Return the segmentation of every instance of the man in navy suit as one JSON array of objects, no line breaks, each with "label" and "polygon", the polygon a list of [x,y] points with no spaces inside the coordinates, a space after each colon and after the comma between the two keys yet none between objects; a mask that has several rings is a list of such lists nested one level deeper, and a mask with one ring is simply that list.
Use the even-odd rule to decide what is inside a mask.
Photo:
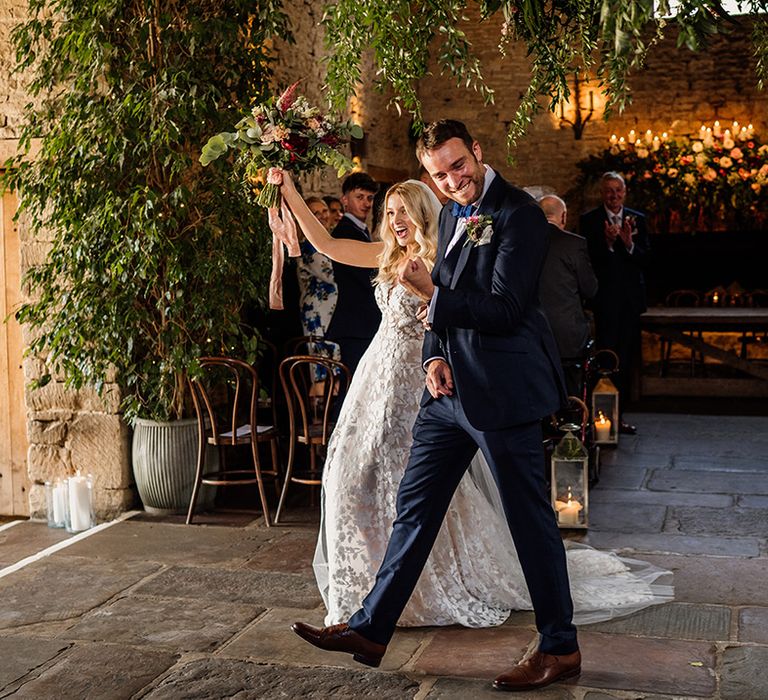
[{"label": "man in navy suit", "polygon": [[481,148],[460,121],[444,120],[429,125],[418,142],[417,154],[441,191],[455,202],[441,211],[437,259],[431,276],[419,259],[406,262],[400,280],[430,302],[424,319],[430,325],[423,345],[427,387],[413,431],[414,440],[409,461],[397,496],[397,514],[389,544],[374,587],[348,623],[320,629],[296,622],[294,632],[322,649],[351,653],[357,661],[378,667],[398,620],[418,580],[454,492],[479,446],[494,474],[533,603],[540,640],[537,652],[494,681],[497,690],[533,689],[581,672],[563,543],[546,492],[540,419],[561,408],[564,394],[556,345],[538,303],[538,282],[547,247],[546,218],[532,197],[505,182],[498,173],[483,164]]},{"label": "man in navy suit", "polygon": [[[645,217],[641,212],[624,207],[626,188],[623,177],[617,172],[605,172],[601,178],[600,189],[603,203],[580,217],[579,233],[586,238],[593,267],[598,280],[598,290],[593,302],[596,330],[597,347],[614,350],[619,358],[619,371],[616,383],[620,393],[620,407],[629,400],[633,365],[640,345],[640,316],[647,308],[643,268],[651,249]],[[622,419],[619,427],[621,433],[634,434],[637,430]]]},{"label": "man in navy suit", "polygon": [[[338,292],[336,306],[326,332],[326,338],[339,344],[342,360],[353,373],[379,326],[381,315],[375,300],[372,282],[376,270],[351,266],[333,261],[333,270]],[[332,237],[362,241],[371,241],[366,222],[372,208],[378,185],[366,172],[356,172],[347,177],[342,184],[342,202],[346,212],[331,233]]]}]

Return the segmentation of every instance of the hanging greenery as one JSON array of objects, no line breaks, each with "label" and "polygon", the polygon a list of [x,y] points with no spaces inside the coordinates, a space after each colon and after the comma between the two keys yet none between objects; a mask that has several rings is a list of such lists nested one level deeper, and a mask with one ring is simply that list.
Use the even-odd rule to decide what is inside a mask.
[{"label": "hanging greenery", "polygon": [[[234,191],[241,186],[223,162],[203,169],[197,160],[207,137],[228,125],[239,111],[267,94],[270,64],[267,40],[288,31],[278,0],[252,0],[163,2],[156,0],[29,0],[28,19],[12,31],[19,72],[32,78],[21,143],[22,154],[6,163],[2,185],[20,193],[20,214],[33,237],[53,241],[45,262],[25,275],[31,300],[18,311],[18,319],[36,331],[28,351],[38,355],[73,388],[115,381],[123,392],[125,416],[169,420],[184,414],[186,370],[202,355],[245,350],[254,333],[240,324],[241,310],[245,304],[261,303],[268,277],[267,227],[262,210]],[[39,152],[30,158],[30,149],[39,143]]]},{"label": "hanging greenery", "polygon": [[[371,54],[380,86],[392,88],[394,106],[412,113],[418,125],[421,120],[418,81],[429,73],[432,62],[458,86],[473,88],[481,93],[487,103],[493,101],[493,91],[486,83],[466,32],[470,25],[466,12],[471,7],[483,23],[493,22],[499,29],[499,48],[502,54],[515,41],[525,46],[531,63],[530,81],[509,130],[509,145],[513,147],[545,103],[552,111],[570,95],[569,79],[575,74],[586,77],[589,72],[601,82],[607,98],[606,116],[625,107],[630,97],[628,75],[644,63],[646,55],[670,27],[677,28],[678,44],[695,51],[704,45],[707,37],[732,25],[736,20],[724,10],[719,0],[563,0],[556,2],[544,0],[482,0],[476,3],[465,0],[335,0],[327,9],[324,21],[330,54],[328,78],[331,99],[337,108],[342,107],[361,79],[362,59]],[[768,77],[768,21],[764,14],[753,17],[753,44],[759,84]],[[739,4],[743,13],[767,11],[765,0],[745,0]]]}]

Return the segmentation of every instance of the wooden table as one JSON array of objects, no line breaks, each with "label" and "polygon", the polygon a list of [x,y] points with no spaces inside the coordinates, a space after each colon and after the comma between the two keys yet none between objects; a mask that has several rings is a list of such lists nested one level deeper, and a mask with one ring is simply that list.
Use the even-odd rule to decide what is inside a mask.
[{"label": "wooden table", "polygon": [[[706,395],[711,392],[713,383],[718,382],[724,389],[739,385],[741,390],[726,392],[727,394],[761,396],[768,395],[768,366],[763,362],[741,358],[737,354],[711,344],[699,337],[697,332],[768,333],[768,308],[714,307],[682,308],[659,307],[650,309],[641,316],[641,329],[655,334],[667,341],[681,345],[705,356],[713,358],[750,376],[749,379],[720,380],[691,378],[683,379],[643,378],[644,393],[662,393],[697,395]],[[655,391],[657,383],[661,388],[665,382],[667,391]],[[676,389],[677,384],[685,389]]]}]

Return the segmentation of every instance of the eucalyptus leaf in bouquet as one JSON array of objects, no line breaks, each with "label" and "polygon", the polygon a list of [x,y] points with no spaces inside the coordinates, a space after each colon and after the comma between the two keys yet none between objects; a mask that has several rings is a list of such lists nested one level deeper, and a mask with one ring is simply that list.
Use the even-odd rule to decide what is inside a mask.
[{"label": "eucalyptus leaf in bouquet", "polygon": [[237,150],[245,164],[245,177],[252,183],[265,183],[256,201],[265,208],[278,208],[280,201],[279,188],[266,182],[266,172],[271,167],[277,167],[297,173],[308,173],[325,166],[333,167],[340,177],[353,168],[352,160],[337,149],[352,138],[359,139],[363,137],[362,128],[349,120],[341,120],[324,114],[316,107],[311,105],[304,96],[297,95],[298,82],[290,86],[278,97],[272,97],[256,107],[236,124],[234,132],[223,132],[211,137],[202,150],[200,162],[205,166],[232,150]]}]

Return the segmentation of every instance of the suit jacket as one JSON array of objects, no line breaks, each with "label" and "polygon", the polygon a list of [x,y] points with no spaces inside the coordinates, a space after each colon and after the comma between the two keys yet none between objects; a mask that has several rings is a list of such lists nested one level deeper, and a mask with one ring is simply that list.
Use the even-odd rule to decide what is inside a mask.
[{"label": "suit jacket", "polygon": [[[432,278],[439,289],[431,307],[432,331],[426,333],[423,356],[425,361],[433,357],[443,357],[451,367],[456,391],[468,420],[477,430],[495,430],[534,421],[558,410],[563,404],[565,393],[557,349],[547,321],[538,304],[538,282],[547,247],[546,220],[540,208],[528,194],[510,185],[497,174],[483,198],[478,214],[492,216],[493,236],[485,246],[463,245],[466,236],[457,243],[446,259],[446,249],[458,223],[448,205],[441,212],[437,256]],[[421,405],[433,400],[426,390]]]},{"label": "suit jacket", "polygon": [[[375,300],[372,281],[377,269],[359,268],[333,261],[334,276],[338,291],[336,306],[325,336],[330,339],[352,338],[371,339],[375,334],[381,321],[381,315]],[[369,241],[365,234],[345,215],[331,233],[332,237],[362,241]]]},{"label": "suit jacket", "polygon": [[539,284],[539,296],[542,307],[550,323],[561,358],[575,358],[581,356],[590,338],[590,324],[583,310],[582,301],[593,298],[598,290],[598,282],[591,265],[586,240],[581,236],[562,229],[552,223],[548,224],[549,246]]},{"label": "suit jacket", "polygon": [[643,268],[650,251],[650,244],[645,216],[640,212],[624,207],[623,216],[632,215],[635,219],[638,233],[633,237],[634,247],[631,255],[620,238],[615,241],[612,253],[605,242],[604,227],[608,218],[604,206],[600,206],[582,215],[580,219],[579,232],[586,238],[593,268],[598,280],[598,290],[593,304],[596,316],[606,322],[614,322],[623,314],[630,313],[638,315],[647,309]]}]

